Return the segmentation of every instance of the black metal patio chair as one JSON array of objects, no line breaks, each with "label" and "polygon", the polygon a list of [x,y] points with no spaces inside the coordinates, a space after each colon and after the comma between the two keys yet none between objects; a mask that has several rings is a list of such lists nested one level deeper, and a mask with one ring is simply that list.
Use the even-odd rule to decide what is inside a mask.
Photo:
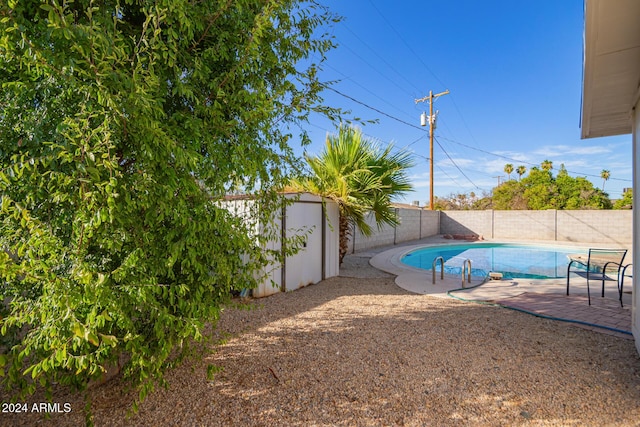
[{"label": "black metal patio chair", "polygon": [[629,264],[625,265],[622,269],[620,275],[619,287],[619,291],[621,307],[623,307],[623,303],[622,299],[623,293],[624,278],[627,277],[632,278],[633,276],[633,272],[629,273],[627,272],[628,268],[633,268],[633,264]]},{"label": "black metal patio chair", "polygon": [[[604,297],[605,281],[614,281],[617,283],[618,291],[621,292],[621,284],[620,280],[623,267],[623,261],[627,253],[627,249],[602,249],[590,248],[587,257],[580,255],[570,256],[570,261],[567,268],[567,289],[566,294],[569,295],[570,278],[572,273],[587,279],[587,290],[589,305],[591,305],[590,294],[590,280],[602,281],[602,297]],[[622,305],[621,293],[620,298]]]}]

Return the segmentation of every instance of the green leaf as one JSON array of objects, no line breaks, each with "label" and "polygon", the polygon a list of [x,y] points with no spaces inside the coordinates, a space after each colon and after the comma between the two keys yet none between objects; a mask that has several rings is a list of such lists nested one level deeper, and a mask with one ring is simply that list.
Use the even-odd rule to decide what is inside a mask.
[{"label": "green leaf", "polygon": [[84,327],[78,322],[76,322],[73,327],[73,331],[75,336],[81,338],[85,338],[85,334]]},{"label": "green leaf", "polygon": [[99,345],[99,341],[97,336],[92,332],[89,332],[86,337],[87,341],[94,345],[94,346],[98,346]]},{"label": "green leaf", "polygon": [[209,364],[207,367],[207,379],[210,381],[214,381],[215,375],[216,374],[223,371],[225,369],[222,367],[218,366]]},{"label": "green leaf", "polygon": [[109,335],[99,334],[102,341],[104,343],[107,345],[114,347],[117,345],[118,341],[118,340],[115,336],[111,335]]},{"label": "green leaf", "polygon": [[55,356],[57,362],[61,364],[66,360],[67,356],[66,346],[63,346],[63,347],[57,350]]}]

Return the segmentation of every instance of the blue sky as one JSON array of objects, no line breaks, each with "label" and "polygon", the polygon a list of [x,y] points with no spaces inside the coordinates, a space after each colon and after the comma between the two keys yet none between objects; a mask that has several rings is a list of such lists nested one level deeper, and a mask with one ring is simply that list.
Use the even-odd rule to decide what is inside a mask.
[{"label": "blue sky", "polygon": [[[572,176],[585,176],[601,189],[603,182],[599,175],[604,168],[610,171],[611,177],[604,185],[611,198],[620,198],[623,188],[632,186],[631,135],[580,140],[580,116],[582,81],[583,29],[583,0],[538,0],[534,2],[521,0],[431,0],[394,2],[379,0],[320,0],[333,11],[345,18],[332,29],[338,48],[330,52],[322,74],[323,80],[339,80],[333,87],[341,94],[327,90],[324,97],[327,104],[351,110],[353,116],[379,122],[361,126],[364,134],[384,145],[392,142],[396,148],[408,147],[415,155],[416,166],[409,172],[415,191],[397,201],[410,202],[416,200],[429,205],[429,148],[428,127],[420,128],[420,114],[428,109],[428,103],[415,104],[415,99],[449,90],[450,94],[438,98],[433,107],[439,112],[434,145],[434,194],[443,198],[453,193],[488,192],[507,177],[503,167],[508,163],[529,168],[547,160],[552,160],[555,174],[563,163]],[[311,154],[320,154],[326,135],[337,131],[330,122],[314,116],[308,126],[313,143],[305,149]]]}]

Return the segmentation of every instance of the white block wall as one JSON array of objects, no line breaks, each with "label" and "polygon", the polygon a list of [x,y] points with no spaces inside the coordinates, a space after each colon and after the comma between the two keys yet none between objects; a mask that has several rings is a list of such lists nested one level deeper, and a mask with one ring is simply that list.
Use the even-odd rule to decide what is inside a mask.
[{"label": "white block wall", "polygon": [[564,241],[591,242],[607,242],[623,246],[629,244],[632,240],[632,222],[633,214],[632,210],[598,211],[576,211],[568,210],[566,211],[557,211],[557,240]]},{"label": "white block wall", "polygon": [[377,247],[391,245],[423,238],[439,234],[440,226],[440,212],[420,209],[397,208],[396,211],[400,224],[396,227],[385,226],[379,230],[372,215],[368,217],[368,222],[374,231],[373,235],[369,237],[364,237],[359,230],[356,230],[349,243],[349,253],[357,252]]},{"label": "white block wall", "polygon": [[605,243],[612,246],[630,247],[632,240],[632,224],[633,214],[631,210],[544,210],[538,211],[524,210],[502,211],[487,210],[483,211],[434,211],[402,208],[397,210],[401,224],[394,228],[386,226],[379,231],[371,218],[370,223],[375,232],[371,237],[365,237],[357,230],[350,242],[349,253],[364,251],[371,248],[396,244],[441,234],[460,235],[477,235],[486,239],[537,240],[593,243]]},{"label": "white block wall", "polygon": [[446,234],[453,235],[458,234],[465,235],[469,235],[473,234],[489,238],[493,235],[493,211],[442,211],[440,218],[440,228],[437,234]]},{"label": "white block wall", "polygon": [[493,238],[516,239],[551,240],[556,240],[556,210],[538,210],[534,211],[522,210],[517,211],[493,211]]}]

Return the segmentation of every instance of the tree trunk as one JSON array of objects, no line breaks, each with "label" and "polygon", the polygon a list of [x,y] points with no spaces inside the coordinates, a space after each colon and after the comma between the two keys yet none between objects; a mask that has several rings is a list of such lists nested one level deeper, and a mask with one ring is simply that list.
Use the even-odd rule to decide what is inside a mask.
[{"label": "tree trunk", "polygon": [[349,238],[352,232],[351,225],[347,217],[340,212],[339,221],[339,264],[342,265],[344,257],[345,257],[348,251],[348,246]]}]

